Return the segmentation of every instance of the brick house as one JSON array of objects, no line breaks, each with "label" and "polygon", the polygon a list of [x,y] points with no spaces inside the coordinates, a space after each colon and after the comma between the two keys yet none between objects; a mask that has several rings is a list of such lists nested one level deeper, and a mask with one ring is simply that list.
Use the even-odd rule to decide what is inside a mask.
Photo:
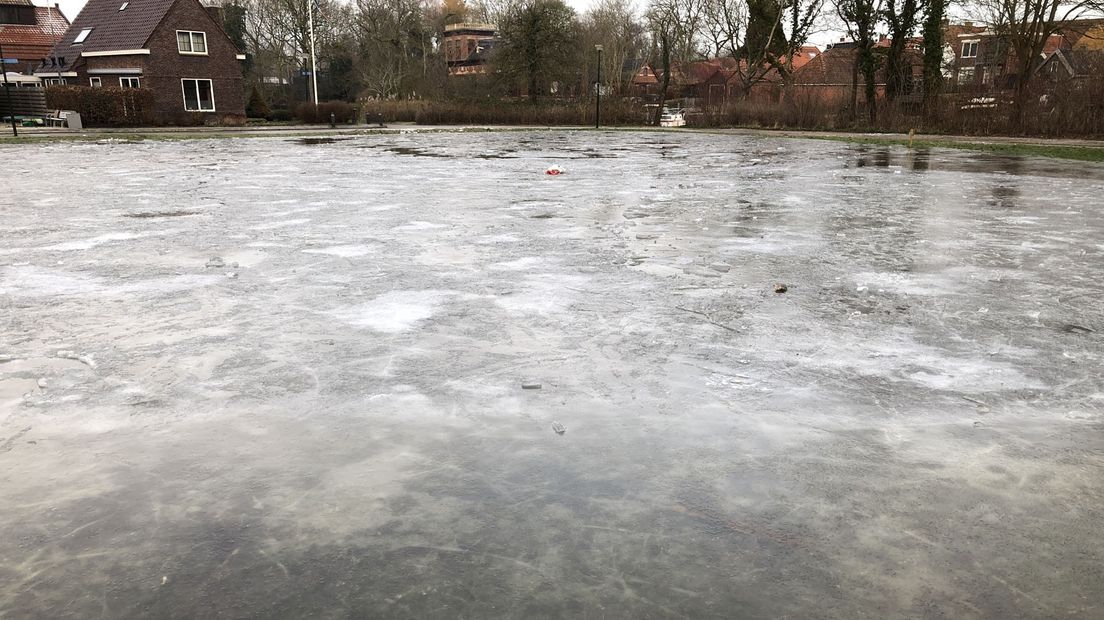
[{"label": "brick house", "polygon": [[164,123],[195,123],[197,115],[207,120],[244,116],[243,77],[241,63],[245,58],[226,35],[217,19],[217,11],[207,9],[196,0],[89,0],[65,34],[35,73],[49,82],[97,87],[149,88],[155,95],[155,118]]},{"label": "brick house", "polygon": [[475,23],[458,23],[445,26],[441,44],[449,76],[458,76],[487,74],[491,53],[498,42],[495,25]]},{"label": "brick house", "polygon": [[[1012,88],[1018,78],[1016,59],[1005,36],[1000,33],[967,23],[945,38],[953,43],[954,61],[954,83],[960,90],[973,91],[1002,90]],[[1048,37],[1037,61],[1036,68],[1059,50],[1067,50],[1091,48],[1104,32],[1104,20],[1097,19],[1070,20],[1059,24],[1057,32]]]},{"label": "brick house", "polygon": [[9,72],[15,72],[29,75],[42,59],[48,56],[52,48],[62,37],[70,25],[68,21],[55,4],[43,7],[33,5],[31,0],[0,0],[0,42],[6,58],[17,60],[14,64],[5,64],[4,69]]}]

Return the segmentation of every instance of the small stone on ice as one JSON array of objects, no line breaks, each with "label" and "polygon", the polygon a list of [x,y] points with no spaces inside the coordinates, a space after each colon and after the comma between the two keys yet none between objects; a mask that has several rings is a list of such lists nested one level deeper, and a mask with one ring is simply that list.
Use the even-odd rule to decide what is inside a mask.
[{"label": "small stone on ice", "polygon": [[208,268],[220,268],[225,266],[224,260],[220,257],[215,256],[217,257],[213,257],[207,261],[206,266]]},{"label": "small stone on ice", "polygon": [[47,386],[47,382],[44,378],[40,378],[37,380],[37,384],[40,389],[45,389]]},{"label": "small stone on ice", "polygon": [[725,273],[729,271],[731,267],[727,264],[719,262],[713,263],[709,265],[710,268],[716,271]]},{"label": "small stone on ice", "polygon": [[522,383],[521,387],[525,390],[537,390],[542,388],[542,384],[538,383]]},{"label": "small stone on ice", "polygon": [[562,435],[566,432],[566,428],[561,424],[557,422],[552,422],[552,430],[558,434]]},{"label": "small stone on ice", "polygon": [[774,290],[775,293],[785,293],[789,290],[788,289],[787,285],[779,283],[775,285]]}]

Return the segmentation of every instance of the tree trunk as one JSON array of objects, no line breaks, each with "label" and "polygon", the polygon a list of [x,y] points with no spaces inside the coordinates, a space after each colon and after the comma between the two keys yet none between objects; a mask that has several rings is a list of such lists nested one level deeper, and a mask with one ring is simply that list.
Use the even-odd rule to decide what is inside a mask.
[{"label": "tree trunk", "polygon": [[947,0],[930,0],[929,6],[923,29],[924,50],[923,61],[923,96],[925,112],[933,119],[938,115],[937,97],[942,88],[943,78],[942,72],[943,64],[944,45],[942,24]]},{"label": "tree trunk", "polygon": [[852,67],[851,91],[850,104],[850,122],[854,123],[857,117],[858,90],[859,72],[859,55],[856,54],[855,60]]},{"label": "tree trunk", "polygon": [[668,35],[665,31],[660,34],[661,54],[661,62],[663,69],[663,76],[659,102],[653,118],[653,125],[658,127],[667,95],[670,81],[670,56]]}]

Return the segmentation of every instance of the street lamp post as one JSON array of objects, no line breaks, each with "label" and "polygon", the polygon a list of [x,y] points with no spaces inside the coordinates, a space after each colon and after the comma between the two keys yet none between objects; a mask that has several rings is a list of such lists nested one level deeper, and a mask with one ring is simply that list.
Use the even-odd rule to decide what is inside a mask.
[{"label": "street lamp post", "polygon": [[595,91],[596,95],[596,107],[595,128],[598,129],[600,125],[600,111],[601,89],[601,67],[603,47],[602,45],[596,45],[595,48],[597,52],[597,78]]},{"label": "street lamp post", "polygon": [[[6,105],[14,137],[18,137],[18,131],[15,117],[15,113],[10,90],[10,84],[7,77],[6,64],[4,57],[2,45],[0,45],[0,70],[3,74],[3,80],[6,99]],[[0,31],[2,31],[3,27],[0,27]]]}]

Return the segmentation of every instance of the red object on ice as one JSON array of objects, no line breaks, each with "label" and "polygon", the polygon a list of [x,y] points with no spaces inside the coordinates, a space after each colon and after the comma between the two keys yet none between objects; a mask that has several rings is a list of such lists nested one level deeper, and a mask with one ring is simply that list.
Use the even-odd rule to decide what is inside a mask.
[{"label": "red object on ice", "polygon": [[552,166],[545,171],[546,175],[551,175],[553,176],[563,174],[563,170],[557,166]]}]

